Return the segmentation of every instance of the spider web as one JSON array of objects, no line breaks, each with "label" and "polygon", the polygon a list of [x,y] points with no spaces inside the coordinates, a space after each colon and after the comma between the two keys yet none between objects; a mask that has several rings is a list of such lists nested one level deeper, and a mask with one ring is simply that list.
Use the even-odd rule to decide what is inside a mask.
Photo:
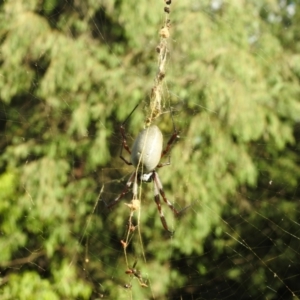
[{"label": "spider web", "polygon": [[[142,183],[139,187],[140,208],[133,212],[123,203],[130,203],[132,195],[131,191],[110,212],[104,202],[113,200],[122,192],[133,169],[119,158],[121,139],[119,128],[137,102],[142,101],[142,105],[125,124],[129,148],[145,122],[147,96],[152,87],[157,65],[155,49],[159,39],[157,33],[163,23],[163,0],[150,6],[132,1],[104,2],[98,7],[97,1],[88,1],[85,5],[67,1],[61,6],[53,1],[44,1],[45,9],[39,14],[54,26],[58,26],[72,41],[78,39],[86,23],[90,26],[87,32],[95,39],[90,51],[107,67],[90,73],[92,83],[98,73],[109,77],[108,86],[92,104],[90,110],[80,98],[82,94],[97,93],[102,87],[91,86],[79,92],[75,114],[72,105],[72,88],[68,89],[70,98],[65,94],[50,98],[42,104],[44,110],[29,112],[26,106],[37,107],[41,100],[35,90],[49,66],[43,59],[46,54],[37,49],[38,63],[33,66],[36,72],[26,93],[28,101],[14,97],[9,104],[2,89],[1,99],[1,133],[4,158],[1,162],[1,198],[10,200],[12,181],[20,180],[11,210],[3,204],[0,211],[7,223],[3,222],[2,248],[7,247],[12,254],[2,254],[1,265],[3,299],[11,299],[23,294],[26,300],[37,296],[41,288],[45,290],[40,299],[50,296],[80,299],[296,299],[300,296],[299,282],[300,272],[298,173],[298,119],[299,107],[295,104],[276,103],[280,122],[270,114],[256,110],[255,101],[264,97],[259,83],[251,101],[243,98],[238,73],[229,62],[243,45],[243,35],[246,30],[253,41],[253,49],[258,38],[266,43],[270,36],[259,31],[259,25],[250,23],[238,1],[233,1],[232,10],[246,18],[236,24],[229,8],[231,4],[225,1],[213,1],[172,3],[170,18],[173,24],[163,97],[163,112],[155,122],[163,132],[165,145],[173,131],[172,113],[175,126],[180,129],[180,139],[170,151],[171,165],[158,170],[167,197],[177,209],[192,205],[181,218],[177,219],[162,200],[162,206],[168,225],[176,233],[172,236],[163,230],[153,195],[153,183]],[[36,147],[47,139],[53,141],[64,137],[70,130],[78,134],[71,151],[65,154],[50,147],[46,150]],[[276,27],[281,21],[281,14],[267,0],[257,10]],[[287,12],[285,18],[294,16],[299,6],[298,2],[279,1],[278,7]],[[193,34],[192,27],[198,28],[201,42],[212,43],[208,47],[192,44],[187,33]],[[252,53],[265,60],[278,54],[267,51],[262,42]],[[243,61],[250,65],[249,72],[240,75],[254,81],[257,73],[250,69],[256,64],[246,55]],[[36,120],[36,131],[24,136],[32,125],[34,112],[47,120],[45,125]],[[32,283],[33,278],[27,275],[40,277],[38,292],[25,286],[26,280]],[[261,130],[260,121],[265,113],[271,122]],[[94,144],[98,149],[97,155],[86,158],[88,151]],[[127,38],[134,54],[123,48],[122,40]],[[13,279],[20,281],[21,291],[13,292]],[[222,42],[234,40],[235,46],[228,51]],[[72,197],[65,200],[59,196],[65,188]],[[129,218],[137,228],[131,232],[127,231]],[[221,137],[228,133],[224,129],[232,128],[229,141]],[[229,100],[234,94],[245,101],[235,102]],[[142,15],[131,23],[135,9]],[[59,178],[61,185],[52,184],[51,178]],[[243,133],[243,118],[250,124]],[[139,24],[143,16],[151,26]],[[18,167],[20,175],[6,171]],[[50,214],[61,217],[61,222],[51,219]],[[71,15],[77,15],[78,22],[71,23]],[[71,169],[63,161],[66,156],[71,163]],[[17,157],[20,163],[10,162],[10,157]],[[60,215],[64,209],[70,213],[65,218]],[[73,125],[65,126],[68,119],[75,120]],[[292,75],[283,74],[285,84]],[[9,236],[8,222],[15,232]],[[129,70],[126,60],[135,62]],[[86,115],[93,115],[90,127]],[[122,87],[120,78],[126,82],[127,90]],[[224,75],[218,66],[229,69]],[[5,71],[0,70],[3,78],[9,78]],[[219,31],[225,40],[216,38]],[[61,119],[61,124],[55,125],[56,119]],[[34,147],[34,152],[28,151],[27,147]],[[90,144],[86,140],[99,141]],[[64,43],[57,38],[56,44]],[[89,69],[92,62],[85,63]],[[76,85],[75,75],[71,80]],[[297,59],[294,48],[293,59]],[[226,80],[219,83],[223,75]],[[141,39],[140,31],[146,36]],[[9,5],[5,0],[1,5]]]}]

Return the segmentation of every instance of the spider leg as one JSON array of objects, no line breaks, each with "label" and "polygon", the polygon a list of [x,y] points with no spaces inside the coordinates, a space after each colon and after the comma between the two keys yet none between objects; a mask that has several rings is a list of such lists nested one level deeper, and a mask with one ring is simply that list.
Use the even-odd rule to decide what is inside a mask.
[{"label": "spider leg", "polygon": [[155,184],[157,189],[162,197],[164,201],[173,212],[175,216],[180,216],[183,212],[191,206],[188,206],[179,211],[175,209],[175,208],[172,204],[167,198],[164,192],[162,184],[159,178],[158,173],[154,171],[153,174],[153,178],[154,184]]},{"label": "spider leg", "polygon": [[129,189],[133,182],[135,182],[136,178],[136,171],[134,171],[129,178],[124,189],[123,190],[119,195],[119,196],[109,203],[107,204],[103,201],[108,209],[109,208],[110,208],[117,204],[129,191]]},{"label": "spider leg", "polygon": [[168,161],[163,163],[159,163],[156,168],[160,168],[171,164],[171,158],[169,154],[168,159]]},{"label": "spider leg", "polygon": [[[176,130],[178,129],[174,129],[174,132],[168,142],[165,148],[162,152],[161,157],[162,158],[170,152],[172,146],[179,137],[179,131]],[[164,166],[169,165],[171,164],[170,159],[170,155],[168,161],[169,162],[160,163],[156,166],[159,168],[163,167]]]},{"label": "spider leg", "polygon": [[162,185],[157,172],[154,171],[153,174],[153,179],[156,186],[156,188],[159,192],[165,202],[173,212],[176,215],[178,215],[178,212],[171,203],[166,197],[164,192],[163,189]]},{"label": "spider leg", "polygon": [[174,132],[171,137],[167,143],[167,144],[164,150],[162,151],[161,158],[163,158],[170,150],[175,141],[179,138],[179,131],[176,129],[174,129]]},{"label": "spider leg", "polygon": [[157,172],[153,172],[153,176],[154,192],[154,199],[156,203],[158,211],[160,216],[161,222],[165,230],[168,231],[171,235],[175,232],[174,231],[170,231],[167,225],[167,223],[164,215],[162,210],[160,198],[160,193],[159,188],[155,179],[155,173]]},{"label": "spider leg", "polygon": [[132,163],[125,158],[124,158],[122,154],[123,149],[124,147],[126,151],[130,154],[131,154],[131,152],[127,143],[126,135],[125,132],[125,128],[123,124],[120,127],[120,131],[122,138],[122,144],[120,154],[120,158],[128,165],[132,165]]}]

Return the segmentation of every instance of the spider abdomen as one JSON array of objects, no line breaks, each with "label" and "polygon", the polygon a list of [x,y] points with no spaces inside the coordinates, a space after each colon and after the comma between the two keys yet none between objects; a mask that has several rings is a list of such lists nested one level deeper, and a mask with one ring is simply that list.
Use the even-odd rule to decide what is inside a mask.
[{"label": "spider abdomen", "polygon": [[143,173],[152,171],[156,168],[159,163],[161,156],[163,144],[163,136],[159,128],[155,125],[151,125],[151,126],[141,131],[135,140],[131,152],[131,161],[134,166],[138,167],[143,169]]}]

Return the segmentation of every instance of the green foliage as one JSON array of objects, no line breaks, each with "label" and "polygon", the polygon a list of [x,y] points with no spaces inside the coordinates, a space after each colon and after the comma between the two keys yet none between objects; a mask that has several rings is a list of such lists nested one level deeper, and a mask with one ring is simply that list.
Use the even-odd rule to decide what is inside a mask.
[{"label": "green foliage", "polygon": [[18,177],[14,171],[4,173],[0,178],[0,198],[1,230],[0,245],[1,249],[0,257],[0,261],[8,261],[12,258],[12,254],[20,247],[25,246],[26,242],[26,236],[19,228],[19,221],[22,213],[19,209],[18,206],[16,189]]},{"label": "green foliage", "polygon": [[[26,272],[20,276],[15,274],[11,276],[9,283],[3,289],[1,299],[40,299],[44,300],[63,299],[74,299],[78,298],[87,299],[91,293],[91,291],[89,287],[74,277],[74,269],[64,262],[60,271],[53,274],[58,283],[57,286],[48,281],[39,277],[36,272]],[[70,282],[74,282],[74,284],[70,284]]]},{"label": "green foliage", "polygon": [[[209,1],[179,1],[171,7],[171,36],[173,41],[166,70],[167,88],[165,103],[167,111],[169,98],[174,109],[176,126],[182,129],[180,142],[172,149],[172,165],[159,171],[166,193],[177,206],[193,205],[181,220],[172,221],[170,212],[166,210],[166,219],[177,230],[173,239],[162,242],[162,229],[154,203],[152,188],[142,185],[141,232],[147,263],[139,262],[142,274],[151,284],[151,289],[142,289],[134,277],[132,291],[124,291],[124,256],[119,242],[129,213],[121,203],[111,214],[103,210],[102,202],[95,207],[103,184],[103,199],[113,199],[125,185],[118,181],[128,170],[117,173],[124,166],[118,157],[120,143],[118,126],[138,102],[148,99],[156,69],[156,47],[159,29],[162,23],[162,2],[134,1],[97,1],[17,0],[1,2],[0,19],[0,104],[1,124],[0,191],[1,249],[0,258],[2,299],[95,299],[104,293],[113,299],[145,298],[167,299],[171,293],[187,283],[200,288],[199,277],[213,290],[213,278],[219,275],[215,265],[221,266],[225,281],[237,283],[254,296],[272,297],[265,284],[274,274],[262,263],[280,255],[281,246],[291,245],[281,259],[272,261],[269,267],[277,273],[291,261],[299,260],[296,243],[282,233],[282,216],[289,216],[290,220],[299,220],[299,204],[294,200],[300,175],[297,157],[300,107],[299,96],[300,65],[298,36],[299,4],[295,1],[296,13],[292,16],[275,1],[226,1],[217,8]],[[135,113],[125,126],[133,138],[143,126],[143,117],[141,109]],[[164,114],[157,122],[167,138],[172,129],[170,114]],[[130,261],[143,254],[141,243],[132,240]],[[278,281],[272,285],[279,290],[288,285],[298,291],[296,281],[291,277],[284,282]],[[256,235],[271,237],[257,250]],[[226,259],[232,252],[240,254],[238,258]],[[297,232],[297,224],[293,224],[288,232]],[[183,264],[183,257],[188,266],[192,265],[194,274]],[[188,285],[181,293],[189,294]],[[229,288],[228,296],[235,293]]]}]

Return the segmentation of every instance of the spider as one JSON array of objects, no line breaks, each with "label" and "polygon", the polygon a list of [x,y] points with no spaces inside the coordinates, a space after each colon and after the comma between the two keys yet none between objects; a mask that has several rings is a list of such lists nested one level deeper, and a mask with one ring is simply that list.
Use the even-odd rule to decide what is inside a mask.
[{"label": "spider", "polygon": [[[122,125],[120,127],[120,131],[122,139],[122,145],[120,153],[120,158],[128,165],[133,165],[135,169],[130,176],[125,187],[118,197],[106,205],[109,209],[115,205],[128,193],[131,186],[133,183],[133,198],[137,200],[137,187],[142,182],[153,182],[154,188],[154,200],[155,200],[162,224],[165,230],[171,234],[175,233],[169,230],[161,205],[160,197],[161,195],[164,201],[173,212],[176,217],[180,215],[189,207],[186,207],[180,211],[176,210],[172,204],[167,198],[163,189],[163,187],[156,169],[170,164],[170,160],[164,163],[160,163],[160,160],[169,153],[172,146],[179,137],[179,133],[174,126],[174,131],[163,151],[163,136],[161,131],[156,125],[152,125],[141,131],[133,143],[132,150],[128,146],[126,137],[125,124],[137,107],[137,105],[129,115]],[[122,153],[124,148],[132,156],[130,161],[124,158]]]}]

